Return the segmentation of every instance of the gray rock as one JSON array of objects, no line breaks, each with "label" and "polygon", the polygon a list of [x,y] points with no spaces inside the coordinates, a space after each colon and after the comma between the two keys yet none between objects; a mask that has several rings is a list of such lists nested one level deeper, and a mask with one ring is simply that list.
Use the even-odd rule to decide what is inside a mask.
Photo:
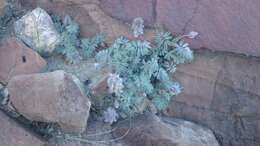
[{"label": "gray rock", "polygon": [[9,91],[10,95],[10,101],[20,114],[33,121],[47,122],[54,123],[58,123],[64,131],[69,132],[81,133],[85,130],[87,123],[90,108],[91,104],[89,99],[84,95],[84,91],[79,84],[79,80],[67,73],[61,70],[52,72],[26,75],[21,75],[13,77],[10,81],[7,87]]},{"label": "gray rock", "polygon": [[57,31],[56,31],[53,23],[51,18],[46,11],[40,8],[37,8],[30,12],[29,12],[20,19],[19,20],[15,22],[15,32],[18,38],[19,38],[23,41],[29,46],[40,53],[50,53],[55,49],[55,45],[57,45],[60,41],[60,36]]},{"label": "gray rock", "polygon": [[115,125],[116,129],[113,133],[115,139],[119,137],[124,136],[122,141],[127,146],[133,146],[131,145],[140,146],[149,146],[153,145],[160,146],[219,146],[219,144],[211,130],[188,121],[183,120],[179,119],[169,118],[162,117],[160,118],[152,114],[147,113],[137,117],[130,121],[128,120],[122,121]]}]

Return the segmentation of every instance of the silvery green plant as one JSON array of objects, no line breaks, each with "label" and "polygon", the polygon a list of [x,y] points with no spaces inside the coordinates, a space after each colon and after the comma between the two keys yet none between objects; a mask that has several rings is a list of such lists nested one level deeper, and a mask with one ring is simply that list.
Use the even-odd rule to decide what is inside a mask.
[{"label": "silvery green plant", "polygon": [[62,21],[59,17],[55,17],[54,22],[55,25],[57,30],[60,32],[61,36],[61,40],[60,44],[56,47],[56,51],[61,54],[64,55],[66,60],[70,63],[77,63],[81,61],[82,59],[77,49],[78,48],[79,40],[79,28],[78,24],[74,21],[72,19],[70,16],[65,16],[64,20]]},{"label": "silvery green plant", "polygon": [[[110,88],[109,93],[114,101],[118,103],[115,109],[122,117],[134,114],[141,113],[149,108],[143,108],[144,102],[148,100],[159,110],[162,110],[166,108],[171,98],[172,97],[180,93],[182,88],[179,83],[171,78],[171,74],[175,72],[177,65],[190,62],[193,60],[193,53],[190,49],[187,43],[186,43],[181,39],[187,36],[174,37],[170,32],[159,32],[155,37],[154,43],[152,42],[136,40],[131,41],[123,37],[120,37],[108,48],[98,52],[95,57],[97,62],[101,64],[106,64],[113,69],[113,78],[108,80],[108,85]],[[114,90],[114,87],[120,85],[120,90]]]},{"label": "silvery green plant", "polygon": [[[93,57],[97,47],[105,41],[105,35],[102,33],[100,33],[95,36],[91,38],[80,38],[79,25],[69,16],[65,16],[63,20],[61,20],[61,18],[57,16],[53,16],[52,18],[57,31],[61,34],[61,42],[56,47],[56,52],[57,52],[65,56],[65,59],[70,63],[75,64],[80,62],[81,60],[86,59]],[[79,49],[83,50],[82,51],[82,55],[79,53]]]}]

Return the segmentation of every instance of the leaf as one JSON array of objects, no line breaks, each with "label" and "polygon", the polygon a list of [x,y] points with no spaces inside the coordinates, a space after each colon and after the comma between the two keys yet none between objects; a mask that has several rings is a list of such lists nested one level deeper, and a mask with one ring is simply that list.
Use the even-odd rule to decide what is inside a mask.
[{"label": "leaf", "polygon": [[99,44],[103,43],[105,39],[105,35],[101,33],[97,34],[95,37],[91,38],[85,38],[81,40],[81,48],[83,49],[84,57],[87,58],[92,57],[94,55],[95,51],[97,48]]}]

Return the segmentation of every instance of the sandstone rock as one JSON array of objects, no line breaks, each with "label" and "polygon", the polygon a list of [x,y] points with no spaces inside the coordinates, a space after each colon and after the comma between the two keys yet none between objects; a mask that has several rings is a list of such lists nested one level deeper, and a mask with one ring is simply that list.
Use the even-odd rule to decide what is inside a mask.
[{"label": "sandstone rock", "polygon": [[131,24],[134,18],[140,17],[144,19],[144,25],[147,26],[153,26],[153,25],[155,22],[155,6],[156,0],[126,0],[122,1],[118,0],[101,0],[100,5],[100,6],[104,11],[105,12],[112,17],[127,23],[130,24]]},{"label": "sandstone rock", "polygon": [[30,12],[29,12],[20,19],[19,20],[15,22],[15,32],[17,36],[18,37],[28,45],[35,50],[43,54],[46,53],[46,54],[50,53],[55,49],[55,45],[59,43],[60,39],[60,35],[58,33],[55,29],[54,25],[51,18],[48,14],[47,12],[40,8],[37,8]]},{"label": "sandstone rock", "polygon": [[86,88],[90,91],[93,96],[93,98],[91,98],[91,100],[94,106],[98,106],[99,107],[103,106],[104,102],[103,98],[108,92],[107,83],[107,79],[112,70],[107,67],[99,64],[98,64],[92,59],[86,60],[88,61],[83,61],[77,64],[66,64],[60,56],[54,56],[47,59],[48,63],[49,61],[48,71],[59,70],[63,70],[69,73],[73,74],[78,77],[80,81],[84,83]]},{"label": "sandstone rock", "polygon": [[259,58],[251,58],[243,56],[230,54],[225,54],[217,52],[214,53],[209,51],[201,50],[195,52],[195,58],[194,62],[178,67],[174,77],[178,80],[183,87],[183,92],[179,95],[173,98],[172,102],[169,106],[165,113],[171,116],[182,118],[198,122],[199,123],[205,125],[213,130],[221,144],[225,146],[234,145],[238,146],[251,145],[259,145],[260,131],[259,126],[260,122],[259,118],[260,112],[260,94],[259,90],[260,86],[260,62]]},{"label": "sandstone rock", "polygon": [[[99,32],[106,33],[106,41],[111,44],[117,37],[121,36],[125,36],[130,39],[134,39],[134,36],[131,30],[131,26],[127,25],[120,21],[112,17],[106,13],[101,9],[97,0],[76,1],[66,0],[57,0],[53,1],[47,0],[22,0],[23,6],[29,8],[34,8],[39,6],[45,9],[49,12],[61,16],[69,15],[73,18],[79,23],[81,35],[84,37],[89,37],[94,35]],[[138,39],[152,40],[154,35],[155,31],[151,29],[145,29],[144,34]],[[131,21],[132,23],[132,18]]]},{"label": "sandstone rock", "polygon": [[[134,39],[135,38],[133,33],[131,30],[131,26],[126,25],[119,21],[106,14],[98,5],[92,4],[88,4],[90,5],[84,5],[84,7],[87,11],[89,15],[95,23],[99,26],[100,32],[101,32],[105,33],[107,37],[106,41],[109,43],[111,43],[117,38],[121,36],[124,36],[130,39]],[[137,39],[152,40],[153,38],[153,34],[154,36],[155,32],[154,30],[145,30],[144,35],[143,35]]]},{"label": "sandstone rock", "polygon": [[[40,6],[47,10],[56,14],[62,14],[66,13],[76,19],[80,23],[81,31],[84,36],[91,36],[98,32],[106,32],[112,41],[116,37],[122,35],[131,36],[132,35],[129,31],[129,27],[121,22],[131,23],[134,18],[139,17],[144,18],[146,26],[151,27],[155,25],[159,25],[176,34],[186,34],[192,31],[199,32],[200,35],[194,40],[188,40],[191,44],[191,48],[205,48],[230,52],[242,53],[254,56],[260,56],[258,36],[260,35],[260,31],[256,31],[260,24],[256,22],[260,17],[258,11],[260,8],[260,2],[257,0],[253,0],[249,2],[246,0],[233,0],[226,2],[225,0],[217,1],[207,1],[203,0],[199,1],[189,0],[184,1],[174,0],[126,0],[122,1],[118,0],[100,0],[100,2],[93,0],[81,0],[77,1],[65,0],[57,0],[53,1],[49,0],[22,0],[22,4],[27,7],[35,8],[36,6]],[[145,30],[144,38],[149,40],[153,33],[149,30]],[[83,8],[87,6],[87,10]],[[251,17],[247,17],[249,13]],[[68,4],[69,2],[73,4]]]},{"label": "sandstone rock", "polygon": [[9,38],[1,41],[0,52],[0,82],[6,84],[13,76],[23,74],[37,73],[42,71],[45,68],[46,64],[45,60],[35,52],[31,49],[27,47],[21,42],[14,38]]},{"label": "sandstone rock", "polygon": [[45,142],[37,137],[33,134],[25,129],[20,126],[22,125],[17,124],[17,123],[7,116],[1,111],[0,112],[0,145],[3,146],[45,146]]},{"label": "sandstone rock", "polygon": [[[260,27],[260,23],[256,21],[260,19],[259,8],[260,10],[260,1],[256,0],[252,0],[249,2],[246,0],[233,0],[227,1],[223,0],[215,1],[199,0],[201,1],[187,0],[183,1],[177,0],[157,0],[156,12],[157,16],[157,21],[162,24],[168,29],[173,32],[181,34],[186,33],[193,31],[199,32],[200,35],[198,37],[195,41],[190,42],[192,48],[206,48],[214,50],[218,50],[230,52],[241,53],[250,55],[255,56],[260,56],[259,45],[260,47],[260,41],[258,41],[260,31],[255,31]],[[250,14],[250,17],[247,15]]]},{"label": "sandstone rock", "polygon": [[123,137],[123,141],[126,145],[145,146],[157,145],[160,146],[215,146],[219,146],[219,145],[213,133],[208,129],[195,124],[190,122],[179,119],[165,118],[160,118],[152,114],[146,113],[135,118],[130,122],[133,124],[129,124],[129,120],[122,121],[115,125],[116,129],[113,133],[114,137],[119,137],[126,134],[124,138]]},{"label": "sandstone rock", "polygon": [[14,76],[10,81],[7,87],[9,91],[10,95],[10,100],[19,113],[20,113],[27,118],[33,121],[49,122],[54,123],[58,123],[65,131],[72,132],[77,132],[79,133],[84,131],[86,127],[90,108],[91,104],[88,98],[85,96],[77,78],[68,74],[61,70],[48,73]]}]

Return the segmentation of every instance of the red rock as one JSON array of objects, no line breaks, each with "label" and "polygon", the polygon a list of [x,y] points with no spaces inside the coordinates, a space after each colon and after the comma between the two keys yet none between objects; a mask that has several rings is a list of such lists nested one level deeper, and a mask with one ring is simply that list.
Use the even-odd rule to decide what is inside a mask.
[{"label": "red rock", "polygon": [[232,145],[243,146],[248,144],[259,145],[260,143],[254,140],[260,137],[259,133],[259,124],[260,107],[259,109],[260,101],[260,90],[259,92],[260,84],[260,62],[259,58],[251,58],[238,55],[220,53],[218,52],[213,53],[209,51],[201,50],[195,52],[195,58],[194,62],[178,67],[174,77],[183,87],[183,92],[174,98],[165,113],[169,116],[172,116],[187,119],[205,125],[213,130],[217,137],[224,146]]},{"label": "red rock", "polygon": [[155,12],[154,3],[156,3],[156,0],[122,0],[124,1],[118,0],[101,0],[100,5],[101,7],[106,13],[114,18],[121,20],[130,24],[131,24],[134,18],[141,17],[144,19],[144,25],[149,26],[153,26],[153,25],[155,22]]},{"label": "red rock", "polygon": [[0,145],[3,146],[45,146],[45,142],[37,137],[35,135],[23,128],[13,120],[7,116],[1,111],[0,112]]},{"label": "red rock", "polygon": [[68,74],[63,71],[59,70],[54,72],[37,74],[23,75],[16,76],[11,79],[7,87],[9,91],[10,95],[10,100],[13,105],[17,110],[17,111],[30,120],[34,121],[47,122],[57,123],[66,131],[71,132],[75,132],[80,133],[84,131],[86,127],[90,108],[91,104],[88,98],[84,94],[78,79]]},{"label": "red rock", "polygon": [[[131,31],[130,26],[125,24],[121,21],[114,18],[109,15],[103,11],[100,7],[98,2],[94,0],[80,1],[82,2],[74,1],[70,4],[71,0],[64,0],[66,1],[58,0],[53,1],[47,0],[22,0],[23,7],[30,8],[40,7],[51,13],[61,16],[69,15],[73,18],[79,23],[81,35],[84,37],[89,37],[94,35],[97,33],[101,32],[106,34],[106,42],[111,43],[120,36],[124,36],[130,39],[134,39],[133,33]],[[154,30],[146,29],[144,35],[139,38],[141,39],[148,40],[152,40],[154,35]]]},{"label": "red rock", "polygon": [[[131,36],[131,32],[129,32],[129,27],[121,22],[131,23],[133,19],[139,16],[144,18],[146,26],[162,25],[168,30],[176,34],[185,34],[191,31],[195,31],[199,33],[199,36],[194,40],[186,40],[190,43],[192,48],[207,48],[213,50],[218,50],[246,54],[254,56],[260,56],[260,40],[259,42],[260,31],[257,31],[260,26],[258,22],[260,18],[258,11],[260,8],[260,1],[256,0],[247,1],[247,0],[214,1],[198,0],[200,1],[188,0],[183,1],[179,0],[126,0],[122,1],[118,0],[100,0],[100,2],[93,0],[82,0],[78,1],[66,0],[57,0],[53,1],[49,0],[22,0],[22,5],[26,7],[34,7],[39,6],[53,13],[62,15],[66,14],[70,15],[79,22],[83,36],[91,36],[98,32],[103,32],[107,33],[111,40],[121,35]],[[90,5],[86,7],[93,7],[89,4],[95,4],[97,10],[101,9],[104,12],[100,13],[98,18],[96,14],[91,14],[83,7]]]},{"label": "red rock", "polygon": [[165,146],[189,146],[187,145],[194,146],[219,146],[219,145],[214,135],[211,130],[195,124],[188,121],[177,119],[160,117],[154,116],[156,115],[145,113],[147,114],[137,116],[130,121],[126,120],[122,121],[115,125],[115,129],[113,132],[114,139],[122,136],[122,142],[127,146],[132,146],[130,145],[139,146],[150,146],[154,145]]},{"label": "red rock", "polygon": [[27,47],[21,42],[14,38],[9,38],[5,40],[4,39],[1,43],[0,50],[0,82],[4,83],[6,84],[13,76],[23,74],[37,73],[42,71],[45,68],[46,64],[45,60],[35,52],[31,49]]},{"label": "red rock", "polygon": [[196,48],[206,48],[214,50],[218,50],[230,52],[241,53],[256,56],[260,56],[260,43],[259,39],[260,33],[257,28],[260,27],[259,19],[260,21],[260,15],[259,11],[260,7],[260,1],[256,0],[246,1],[248,0],[228,0],[230,1],[222,0],[215,1],[201,0],[157,0],[157,5],[156,9],[157,13],[157,21],[162,24],[173,33],[183,34],[192,31],[196,31],[200,34],[196,40],[190,41],[191,47]]}]

